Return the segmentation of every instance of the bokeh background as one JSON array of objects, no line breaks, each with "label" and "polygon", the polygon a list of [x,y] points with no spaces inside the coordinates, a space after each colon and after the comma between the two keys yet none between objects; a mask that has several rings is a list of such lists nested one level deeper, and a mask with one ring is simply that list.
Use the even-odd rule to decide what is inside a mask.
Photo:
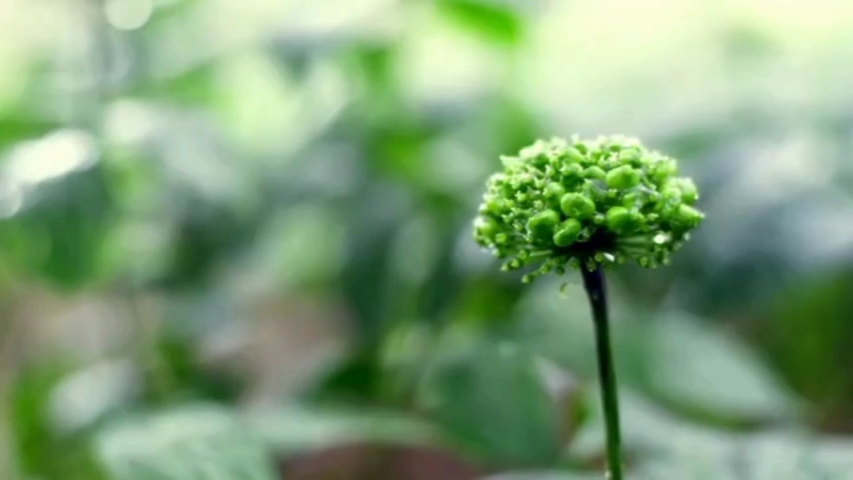
[{"label": "bokeh background", "polygon": [[524,286],[474,245],[470,230],[484,179],[499,166],[498,155],[514,151],[538,137],[625,133],[678,158],[701,188],[707,220],[667,269],[628,268],[610,276],[626,447],[635,479],[853,479],[853,361],[853,7],[848,0],[277,0],[3,0],[0,4],[0,438],[0,478],[18,480],[325,480],[600,479],[602,439],[590,319],[579,282],[572,274]]}]

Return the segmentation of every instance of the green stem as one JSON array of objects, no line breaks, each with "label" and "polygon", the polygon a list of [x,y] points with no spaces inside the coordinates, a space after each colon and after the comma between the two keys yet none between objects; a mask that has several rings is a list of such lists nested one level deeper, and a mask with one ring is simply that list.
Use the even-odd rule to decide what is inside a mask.
[{"label": "green stem", "polygon": [[596,264],[596,268],[590,272],[585,266],[581,268],[584,284],[591,306],[595,330],[599,373],[606,430],[608,476],[609,480],[623,480],[623,472],[618,397],[617,385],[610,340],[605,282],[603,270],[600,265]]}]

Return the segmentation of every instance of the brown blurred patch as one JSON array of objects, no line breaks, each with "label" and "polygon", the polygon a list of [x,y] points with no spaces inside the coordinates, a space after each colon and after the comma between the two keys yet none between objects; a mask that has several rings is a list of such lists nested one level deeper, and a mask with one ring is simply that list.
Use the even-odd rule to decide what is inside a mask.
[{"label": "brown blurred patch", "polygon": [[239,376],[252,379],[250,386],[244,394],[244,400],[249,403],[262,402],[284,397],[297,391],[346,352],[350,336],[347,318],[342,307],[332,299],[308,296],[298,297],[269,296],[255,296],[245,312],[245,321],[236,328],[224,331],[205,345],[205,358],[211,367],[221,370],[230,371]]},{"label": "brown blurred patch", "polygon": [[338,447],[303,456],[282,462],[280,470],[284,479],[291,480],[474,480],[479,478],[480,472],[473,464],[449,452],[436,449],[405,447],[394,447],[363,444]]}]

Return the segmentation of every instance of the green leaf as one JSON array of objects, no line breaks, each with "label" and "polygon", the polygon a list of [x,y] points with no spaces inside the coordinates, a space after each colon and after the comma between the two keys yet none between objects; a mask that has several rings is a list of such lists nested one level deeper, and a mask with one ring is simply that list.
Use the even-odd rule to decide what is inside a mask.
[{"label": "green leaf", "polygon": [[[636,458],[631,478],[656,480],[707,479],[777,480],[847,479],[853,468],[853,443],[848,439],[815,438],[803,432],[784,430],[773,430],[750,434],[732,433],[691,424],[671,416],[627,389],[622,389],[620,401],[624,444],[629,458]],[[575,462],[584,463],[600,458],[604,447],[604,428],[597,391],[590,388],[587,401],[594,413],[591,421],[584,425],[571,446],[570,455]]]},{"label": "green leaf", "polygon": [[513,45],[518,43],[523,39],[524,27],[523,19],[509,7],[498,4],[492,0],[442,0],[437,3],[441,12],[464,28],[481,35],[486,39],[508,45]]},{"label": "green leaf", "polygon": [[[684,313],[672,312],[654,317],[635,308],[628,310],[620,301],[615,291],[612,330],[619,382],[635,389],[676,410],[707,420],[729,424],[739,424],[791,418],[797,415],[797,401],[784,385],[743,341],[713,326],[704,324]],[[522,307],[523,319],[519,326],[521,338],[533,350],[590,379],[596,378],[594,336],[586,299],[580,286],[573,286],[561,297],[553,284],[546,284],[539,290],[535,290]]]},{"label": "green leaf", "polygon": [[650,324],[646,347],[647,354],[646,377],[642,383],[652,395],[682,410],[714,418],[733,419],[769,420],[793,416],[796,408],[792,395],[754,353],[734,337],[714,328],[704,325],[687,315],[670,315]]},{"label": "green leaf", "polygon": [[217,480],[221,479],[272,480],[277,479],[270,456],[262,441],[248,430],[227,410],[209,406],[188,406],[176,410],[132,419],[113,425],[98,435],[95,444],[96,452],[108,472],[110,480]]},{"label": "green leaf", "polygon": [[276,453],[287,456],[296,455],[333,447],[361,443],[373,445],[412,446],[436,446],[440,441],[440,434],[438,430],[422,420],[398,413],[373,409],[338,408],[334,407],[282,406],[270,411],[261,411],[249,415],[246,422],[250,429],[254,432]]},{"label": "green leaf", "polygon": [[[561,366],[587,378],[595,378],[597,373],[593,326],[587,299],[580,284],[580,274],[568,274],[565,279],[569,282],[561,291],[556,282],[543,281],[532,288],[519,307],[518,338],[531,350],[556,362]],[[614,294],[612,333],[614,337],[614,351],[619,381],[630,383],[642,373],[639,367],[643,360],[641,353],[633,344],[640,343],[642,332],[637,332],[636,323],[625,321],[617,298]]]},{"label": "green leaf", "polygon": [[393,240],[412,211],[408,199],[398,191],[384,184],[379,183],[366,186],[358,201],[347,210],[346,218],[342,280],[342,291],[354,311],[360,343],[371,351],[394,321],[390,313],[396,295],[399,291],[399,282],[391,269]]},{"label": "green leaf", "polygon": [[853,309],[853,272],[848,265],[844,271],[827,277],[821,276],[799,282],[795,289],[783,295],[779,295],[767,316],[774,321],[762,323],[760,342],[766,346],[776,365],[796,390],[809,399],[827,420],[844,417],[853,403],[853,369],[837,367],[853,364],[853,351],[850,347],[850,313]]},{"label": "green leaf", "polygon": [[559,419],[557,404],[551,397],[534,362],[534,357],[524,349],[511,343],[497,344],[486,341],[479,341],[472,345],[441,354],[429,369],[419,392],[419,404],[459,442],[472,453],[498,465],[537,465],[554,461],[560,454]]}]

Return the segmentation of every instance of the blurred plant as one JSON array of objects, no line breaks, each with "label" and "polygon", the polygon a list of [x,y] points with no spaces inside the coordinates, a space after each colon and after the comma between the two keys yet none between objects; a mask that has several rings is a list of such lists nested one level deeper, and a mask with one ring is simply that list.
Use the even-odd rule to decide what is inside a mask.
[{"label": "blurred plant", "polygon": [[[622,436],[633,475],[653,479],[698,478],[845,478],[853,445],[825,438],[796,438],[778,427],[799,425],[801,405],[757,352],[736,335],[749,327],[787,381],[806,398],[820,428],[850,432],[853,385],[849,365],[851,262],[851,112],[839,89],[817,88],[791,68],[789,54],[812,52],[788,24],[741,19],[731,27],[668,7],[686,29],[648,28],[640,32],[646,48],[628,62],[619,53],[638,36],[597,4],[479,0],[325,2],[84,1],[59,2],[51,18],[14,11],[18,26],[68,17],[75,33],[45,25],[62,49],[7,55],[27,42],[8,28],[0,55],[0,327],[4,331],[0,370],[9,393],[7,425],[0,421],[0,477],[87,480],[173,480],[191,478],[487,479],[595,479],[605,450],[605,423],[596,389],[586,390],[586,380],[596,378],[595,334],[579,287],[558,298],[545,278],[533,289],[493,272],[465,236],[478,199],[474,193],[503,152],[514,152],[547,130],[634,130],[676,158],[702,189],[709,221],[669,268],[650,272],[629,265],[613,273],[607,306],[620,383]],[[664,226],[640,208],[643,224],[632,233],[611,232],[607,214],[615,206],[630,227],[634,205],[613,203],[597,159],[571,187],[592,186],[593,217],[579,219],[578,239],[564,250],[579,249],[584,232],[615,242],[595,260],[595,269],[619,263],[663,263],[653,233]],[[803,72],[821,71],[822,86],[845,84],[843,41],[812,45],[826,51]],[[475,467],[455,475],[437,473],[435,450]],[[548,258],[518,251],[505,258],[525,266]],[[694,26],[714,29],[694,44],[681,34]],[[566,41],[588,44],[591,55],[566,55]],[[567,191],[548,207],[564,220],[563,195],[579,191]],[[7,0],[3,13],[34,2]],[[822,39],[844,25],[820,25]],[[145,24],[129,29],[126,14]],[[585,208],[576,195],[567,208]]]},{"label": "blurred plant", "polygon": [[490,249],[500,258],[512,258],[503,266],[507,270],[520,269],[541,258],[540,268],[522,278],[526,282],[553,271],[563,275],[566,265],[580,270],[592,309],[596,336],[597,352],[607,435],[607,455],[611,479],[623,479],[617,386],[611,350],[603,267],[620,264],[631,258],[647,268],[667,263],[670,254],[689,238],[689,232],[701,222],[703,214],[691,206],[698,200],[698,190],[690,178],[677,177],[676,160],[645,148],[638,140],[621,136],[601,137],[591,141],[574,138],[570,142],[557,138],[547,141],[540,140],[520,151],[519,155],[502,157],[505,169],[489,178],[480,214],[475,223],[475,238],[479,244]]}]

